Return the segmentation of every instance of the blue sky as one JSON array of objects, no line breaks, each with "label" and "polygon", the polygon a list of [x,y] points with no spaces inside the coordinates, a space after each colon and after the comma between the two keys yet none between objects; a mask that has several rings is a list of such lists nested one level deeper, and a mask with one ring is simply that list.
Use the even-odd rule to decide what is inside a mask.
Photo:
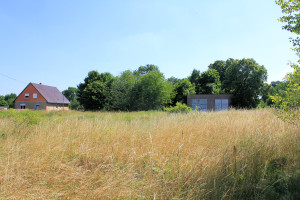
[{"label": "blue sky", "polygon": [[191,71],[195,68],[202,72],[207,70],[208,65],[217,60],[252,58],[268,69],[268,82],[281,80],[287,72],[291,71],[288,62],[296,62],[297,58],[291,48],[289,40],[291,34],[281,29],[282,24],[277,20],[282,14],[279,6],[275,4],[274,0],[217,0],[213,1],[193,0],[128,0],[124,1],[114,0],[110,1],[98,0],[16,0],[12,1],[0,0],[0,95],[11,93],[19,94],[29,82],[41,83],[58,87],[61,91],[70,86],[76,87],[79,83],[83,81],[89,71],[109,72],[116,76],[126,69],[135,70],[141,65],[152,64],[157,65],[167,78],[173,76],[179,78],[184,78],[190,75]]}]

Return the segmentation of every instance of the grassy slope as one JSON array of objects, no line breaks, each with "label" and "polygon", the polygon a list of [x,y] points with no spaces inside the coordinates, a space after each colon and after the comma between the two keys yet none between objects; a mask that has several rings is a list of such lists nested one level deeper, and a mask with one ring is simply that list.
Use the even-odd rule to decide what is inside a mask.
[{"label": "grassy slope", "polygon": [[282,196],[286,198],[292,198],[295,193],[298,182],[300,157],[300,128],[283,122],[265,110],[239,111],[232,110],[228,112],[177,114],[170,114],[159,112],[113,113],[68,112],[64,113],[42,113],[33,114],[29,112],[28,116],[37,120],[30,121],[16,113],[11,116],[0,115],[0,198],[29,199],[65,199],[69,197],[73,199],[95,199],[99,198],[116,199],[155,199],[168,199],[172,198],[185,199],[239,199],[243,198],[256,199],[278,198]]}]

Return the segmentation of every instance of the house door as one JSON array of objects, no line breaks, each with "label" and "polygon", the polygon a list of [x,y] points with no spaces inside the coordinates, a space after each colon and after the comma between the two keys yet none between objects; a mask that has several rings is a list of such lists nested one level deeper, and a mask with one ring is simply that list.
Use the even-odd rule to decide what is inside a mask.
[{"label": "house door", "polygon": [[228,99],[215,99],[215,111],[226,110],[228,110],[228,105],[229,107],[228,103]]}]

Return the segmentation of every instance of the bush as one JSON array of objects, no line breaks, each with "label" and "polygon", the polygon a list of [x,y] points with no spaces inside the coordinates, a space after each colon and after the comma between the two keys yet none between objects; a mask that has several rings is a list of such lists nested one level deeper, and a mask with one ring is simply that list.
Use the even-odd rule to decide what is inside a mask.
[{"label": "bush", "polygon": [[179,102],[178,103],[177,101],[176,106],[172,107],[164,108],[164,110],[170,113],[187,113],[193,110],[192,109],[192,108],[188,106],[185,104],[183,104]]}]

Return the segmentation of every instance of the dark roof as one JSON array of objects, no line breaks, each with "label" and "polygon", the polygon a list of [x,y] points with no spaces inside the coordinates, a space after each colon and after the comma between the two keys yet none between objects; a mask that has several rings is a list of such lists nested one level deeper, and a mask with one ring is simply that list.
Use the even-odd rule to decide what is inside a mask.
[{"label": "dark roof", "polygon": [[49,103],[61,103],[70,104],[69,100],[55,87],[40,84],[32,83],[31,83],[39,92],[46,100]]}]

